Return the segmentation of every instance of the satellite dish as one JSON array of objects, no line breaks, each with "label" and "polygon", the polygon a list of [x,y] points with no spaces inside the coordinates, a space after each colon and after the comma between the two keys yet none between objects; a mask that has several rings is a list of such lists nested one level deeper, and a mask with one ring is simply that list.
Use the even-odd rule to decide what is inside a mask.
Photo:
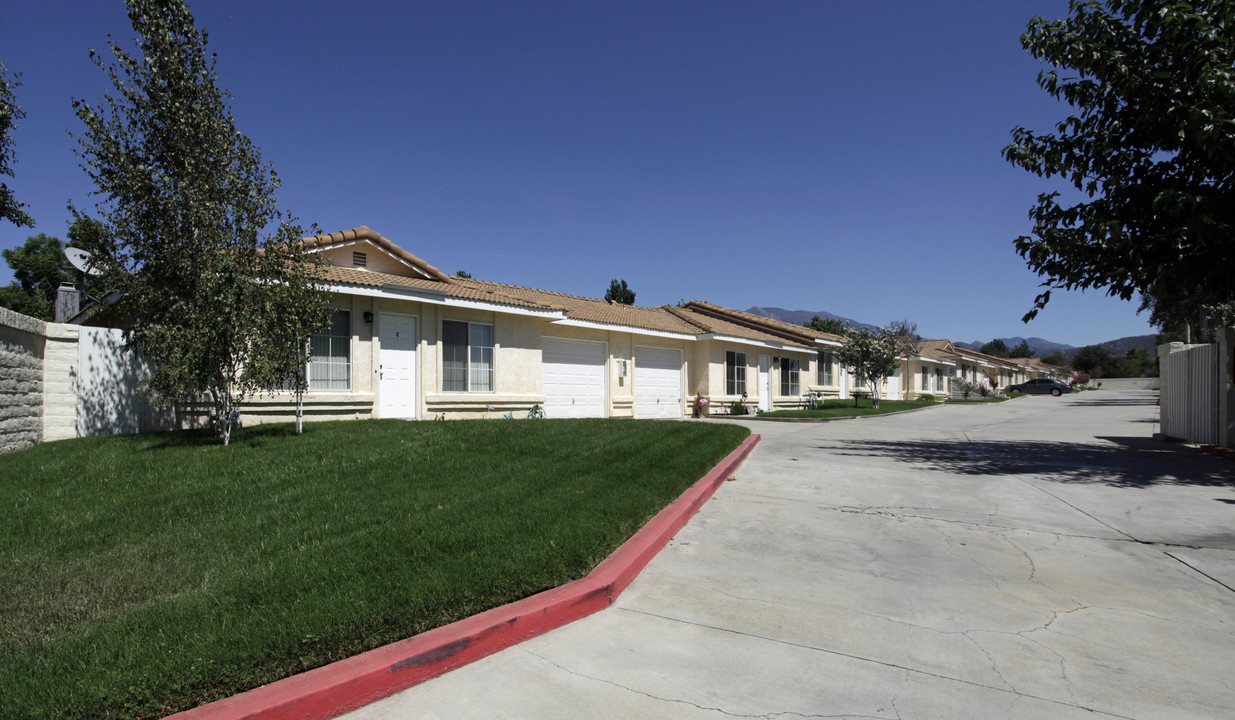
[{"label": "satellite dish", "polygon": [[101,275],[101,270],[95,267],[93,256],[88,252],[77,248],[69,247],[64,249],[64,253],[70,263],[79,270],[88,275]]}]

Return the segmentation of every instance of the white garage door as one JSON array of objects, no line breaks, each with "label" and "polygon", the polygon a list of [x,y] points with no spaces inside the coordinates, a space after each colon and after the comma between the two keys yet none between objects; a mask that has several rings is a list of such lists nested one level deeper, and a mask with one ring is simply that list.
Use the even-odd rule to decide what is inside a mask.
[{"label": "white garage door", "polygon": [[683,416],[682,391],[682,355],[680,350],[644,347],[636,347],[635,352],[634,388],[635,394],[635,418],[679,418]]},{"label": "white garage door", "polygon": [[545,407],[548,418],[606,417],[605,391],[606,347],[603,343],[544,338],[542,355],[543,377],[543,391],[546,397]]},{"label": "white garage door", "polygon": [[887,385],[885,399],[895,400],[899,400],[903,399],[903,394],[901,388],[901,370],[898,368],[895,373],[887,377]]}]

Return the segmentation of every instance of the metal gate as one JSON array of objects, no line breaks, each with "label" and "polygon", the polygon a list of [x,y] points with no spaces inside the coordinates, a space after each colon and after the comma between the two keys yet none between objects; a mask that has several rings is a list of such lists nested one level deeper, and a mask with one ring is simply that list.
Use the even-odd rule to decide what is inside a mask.
[{"label": "metal gate", "polygon": [[1166,355],[1162,369],[1161,428],[1164,435],[1199,444],[1214,444],[1218,443],[1219,388],[1218,365],[1218,345],[1208,344],[1187,346]]}]

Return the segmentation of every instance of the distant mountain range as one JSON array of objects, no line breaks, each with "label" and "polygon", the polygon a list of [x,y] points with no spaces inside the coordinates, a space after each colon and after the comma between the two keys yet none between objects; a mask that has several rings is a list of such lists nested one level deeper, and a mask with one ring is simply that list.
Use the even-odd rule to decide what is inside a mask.
[{"label": "distant mountain range", "polygon": [[[865,323],[824,311],[787,310],[776,307],[764,307],[756,306],[746,310],[746,312],[798,325],[806,324],[816,315],[824,319],[836,319],[853,327],[875,329],[875,325]],[[1041,358],[1061,350],[1070,360],[1080,348],[1050,341],[1042,338],[1013,336],[1000,339],[1011,349],[1026,341],[1035,352],[1035,357]],[[1122,357],[1130,350],[1136,348],[1147,348],[1153,356],[1156,340],[1156,335],[1142,335],[1125,337],[1095,344],[1106,349],[1115,357]],[[973,350],[978,350],[989,341],[962,342],[953,340],[953,344],[958,347]]]},{"label": "distant mountain range", "polygon": [[[1040,358],[1058,351],[1062,351],[1077,350],[1074,346],[1052,342],[1038,337],[1024,338],[1019,336],[1015,337],[1000,338],[1010,350],[1024,342],[1028,342],[1029,346],[1035,350],[1035,355]],[[983,341],[963,342],[953,341],[953,345],[972,350],[978,350],[989,341]]]}]

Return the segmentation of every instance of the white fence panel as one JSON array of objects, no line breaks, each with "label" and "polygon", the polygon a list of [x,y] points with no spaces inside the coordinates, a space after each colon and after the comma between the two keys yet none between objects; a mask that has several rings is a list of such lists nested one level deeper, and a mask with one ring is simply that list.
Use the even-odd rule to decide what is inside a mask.
[{"label": "white fence panel", "polygon": [[143,432],[172,428],[172,417],[157,410],[140,387],[148,375],[147,367],[138,355],[123,348],[123,331],[115,329],[82,327],[79,343],[79,357],[77,387],[77,435],[82,436]]},{"label": "white fence panel", "polygon": [[1162,430],[1164,435],[1199,444],[1216,444],[1218,440],[1218,345],[1195,345],[1171,353],[1165,357],[1166,365],[1163,369]]}]

